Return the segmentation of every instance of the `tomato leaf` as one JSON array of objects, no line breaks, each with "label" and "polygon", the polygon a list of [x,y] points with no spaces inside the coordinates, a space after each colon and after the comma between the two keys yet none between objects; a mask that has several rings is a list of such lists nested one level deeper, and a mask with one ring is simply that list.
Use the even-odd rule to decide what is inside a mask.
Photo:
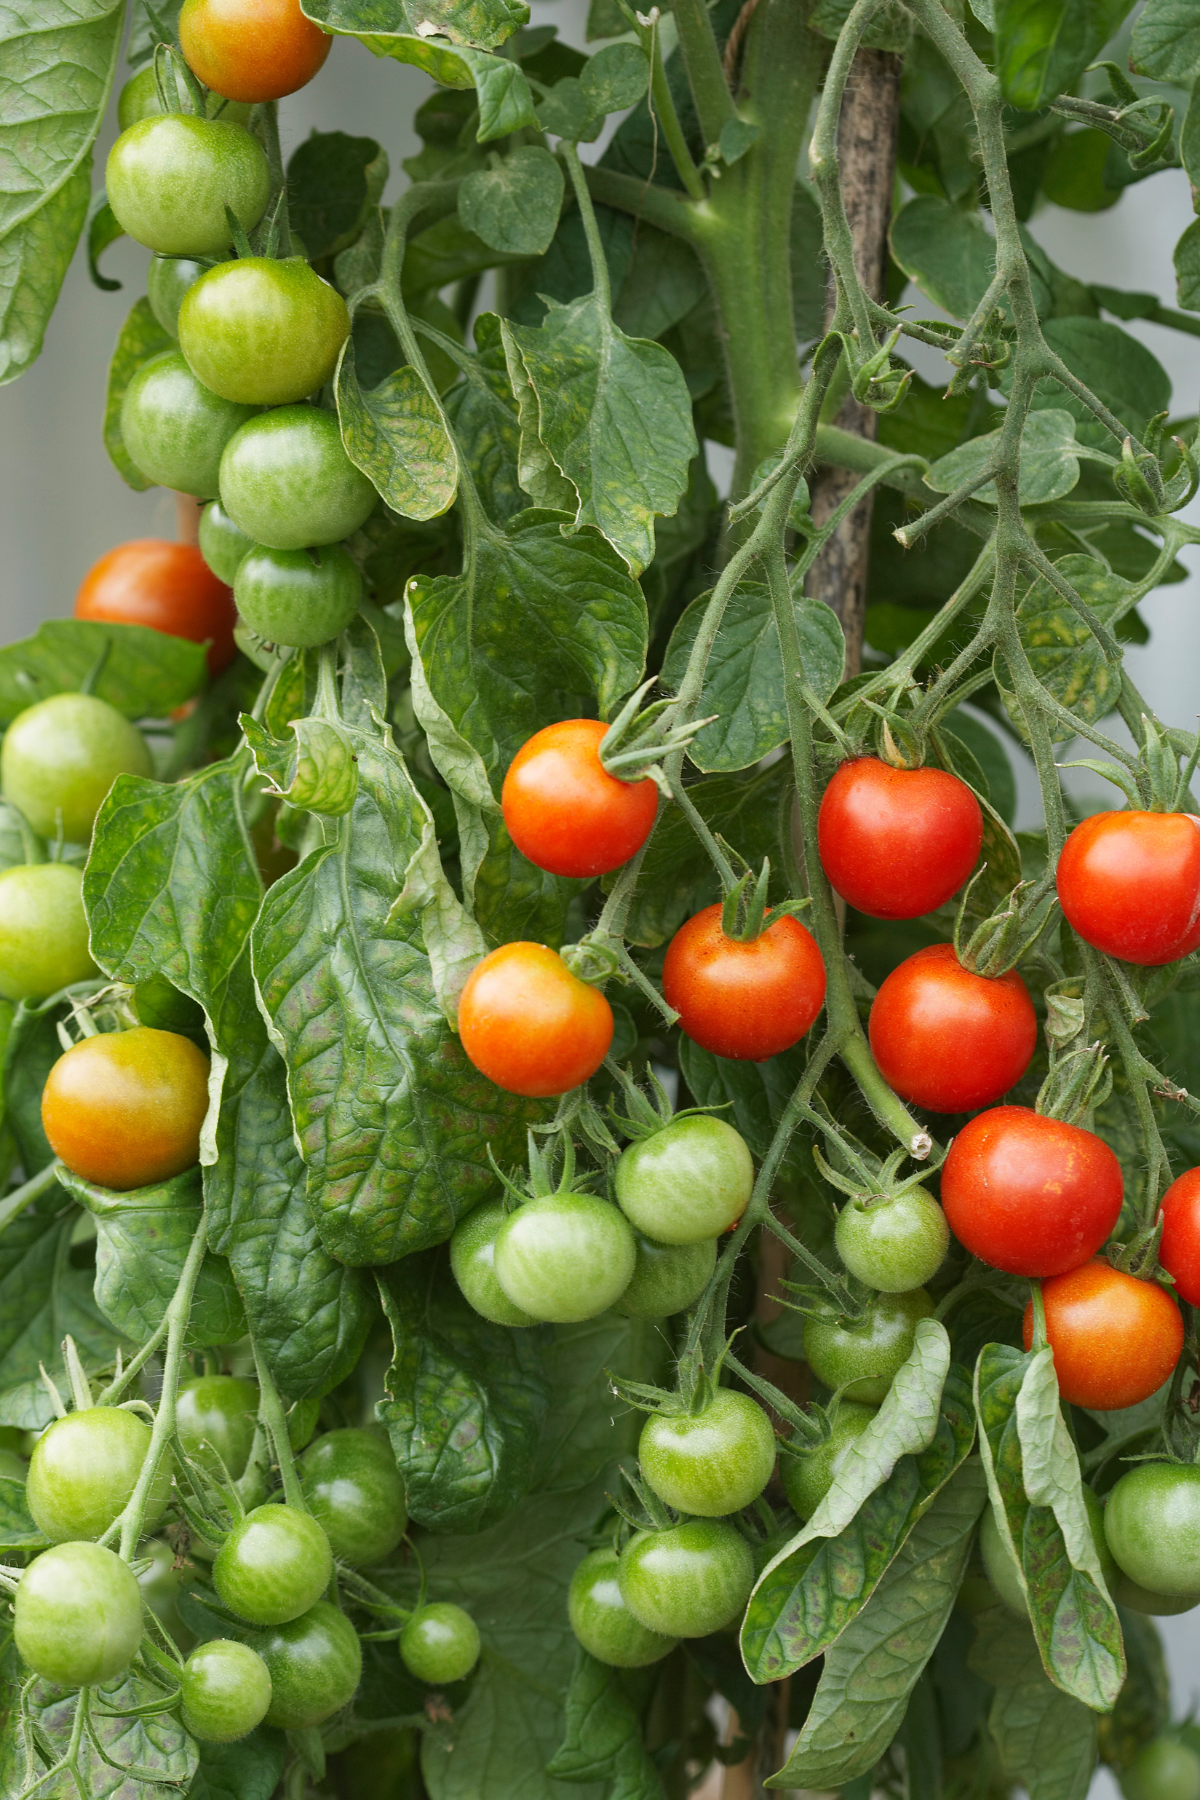
[{"label": "tomato leaf", "polygon": [[27,1507],[25,1482],[21,1478],[0,1475],[0,1547],[7,1549],[39,1549],[45,1547],[48,1541],[33,1522]]},{"label": "tomato leaf", "polygon": [[1047,1681],[1032,1633],[1024,1622],[998,1605],[977,1621],[977,1637],[969,1657],[970,1667],[995,1689],[987,1722],[1006,1776],[1025,1787],[1030,1800],[1083,1800],[1090,1790],[1095,1761],[1097,1717],[1086,1706]]},{"label": "tomato leaf", "polygon": [[41,1118],[41,1098],[47,1076],[63,1050],[57,1034],[57,1021],[67,1015],[62,1002],[54,1004],[22,1002],[16,1009],[4,1049],[0,1090],[3,1094],[5,1120],[12,1130],[24,1170],[32,1176],[53,1160],[53,1154],[43,1129]]},{"label": "tomato leaf", "polygon": [[611,1375],[618,1372],[624,1379],[652,1383],[661,1379],[667,1354],[660,1329],[655,1323],[624,1318],[611,1311],[580,1324],[555,1326],[552,1342],[539,1345],[539,1362],[550,1388],[550,1407],[543,1425],[531,1485],[534,1491],[569,1492],[589,1484],[612,1465],[615,1458],[634,1452],[644,1419],[635,1409],[612,1407]]},{"label": "tomato leaf", "polygon": [[60,1368],[62,1340],[70,1334],[88,1371],[111,1367],[118,1346],[127,1348],[98,1310],[92,1294],[92,1270],[70,1266],[70,1240],[78,1216],[73,1210],[62,1219],[62,1193],[55,1188],[31,1209],[9,1224],[0,1239],[0,1423],[39,1430],[49,1423],[54,1413],[39,1370]]},{"label": "tomato leaf", "polygon": [[[1025,423],[1021,445],[1019,495],[1023,505],[1038,504],[1063,498],[1075,486],[1080,476],[1072,414],[1059,407],[1030,412]],[[926,473],[927,484],[938,492],[950,493],[978,473],[994,453],[1001,434],[997,431],[977,437],[934,462]],[[996,501],[995,483],[990,481],[975,490],[974,500],[994,505]]]},{"label": "tomato leaf", "polygon": [[[195,1774],[198,1764],[198,1746],[171,1712],[141,1718],[113,1716],[121,1709],[132,1709],[162,1698],[166,1690],[134,1673],[109,1686],[89,1690],[89,1718],[100,1749],[94,1747],[86,1733],[78,1751],[78,1765],[89,1800],[125,1800],[133,1792],[139,1800],[176,1800]],[[80,1693],[64,1691],[39,1679],[28,1697],[27,1710],[47,1748],[58,1758],[67,1752]]]},{"label": "tomato leaf", "polygon": [[386,186],[389,170],[387,153],[372,139],[335,132],[313,132],[295,149],[287,165],[287,190],[290,223],[311,262],[337,254],[356,240]]},{"label": "tomato leaf", "polygon": [[357,380],[353,339],[348,339],[341,355],[336,378],[336,395],[343,440],[348,456],[369,477],[391,510],[411,519],[428,520],[445,512],[454,501],[458,479],[457,457],[439,400],[429,392],[416,369],[408,364],[385,376],[377,387],[364,389]]},{"label": "tomato leaf", "polygon": [[465,379],[450,390],[444,404],[460,457],[468,468],[489,518],[501,525],[529,504],[518,482],[519,424],[500,336],[500,321],[494,313],[478,314],[472,327],[477,353],[464,364]]},{"label": "tomato leaf", "polygon": [[131,719],[163,718],[203,689],[207,678],[205,646],[140,626],[73,619],[44,620],[34,636],[0,648],[0,724],[10,723],[21,710],[56,693],[80,691],[99,666],[100,671],[89,690]]},{"label": "tomato leaf", "polygon": [[621,1685],[618,1671],[596,1660],[580,1647],[577,1651],[575,1665],[565,1703],[565,1738],[545,1770],[555,1780],[574,1783],[615,1782],[622,1800],[663,1800],[664,1790],[656,1767],[645,1748],[637,1709]]},{"label": "tomato leaf", "polygon": [[464,226],[492,249],[520,256],[538,256],[545,252],[557,228],[564,192],[564,179],[559,163],[549,151],[539,146],[519,146],[497,167],[473,172],[464,178],[458,196],[459,216]]},{"label": "tomato leaf", "polygon": [[188,1794],[188,1800],[270,1800],[282,1775],[285,1745],[281,1735],[267,1728],[258,1730],[230,1745],[204,1744],[199,1745],[199,1765]]},{"label": "tomato leaf", "polygon": [[1130,50],[1130,66],[1140,73],[1159,80],[1190,86],[1200,69],[1200,24],[1188,0],[1150,0],[1136,20]]},{"label": "tomato leaf", "polygon": [[[960,320],[968,319],[988,288],[995,271],[995,244],[978,212],[968,211],[939,195],[925,193],[905,203],[895,215],[890,232],[891,251],[898,264],[928,298]],[[1031,259],[1032,288],[1039,316],[1051,309],[1050,283],[1047,278],[1051,266],[1032,252],[1032,241],[1023,233],[1022,243]]]},{"label": "tomato leaf", "polygon": [[1025,111],[1035,111],[1060,92],[1072,92],[1080,75],[1113,34],[1129,9],[1127,0],[996,0],[996,63],[1007,102]]},{"label": "tomato leaf", "polygon": [[[1110,665],[1088,625],[1040,574],[1032,581],[1017,608],[1019,630],[1035,675],[1060,704],[1089,723],[1096,723],[1114,708],[1121,690],[1122,669]],[[1087,555],[1072,554],[1056,559],[1055,567],[1105,623],[1112,625],[1131,611],[1139,597],[1139,589]],[[1020,709],[1011,694],[1010,684],[1001,677],[1001,689],[1010,718],[1025,736]],[[1046,726],[1056,742],[1068,741],[1072,734],[1069,726],[1051,718]]]}]

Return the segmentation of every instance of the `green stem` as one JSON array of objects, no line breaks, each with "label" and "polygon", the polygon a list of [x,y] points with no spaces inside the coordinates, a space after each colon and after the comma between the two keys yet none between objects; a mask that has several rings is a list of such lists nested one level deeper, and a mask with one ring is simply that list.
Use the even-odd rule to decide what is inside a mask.
[{"label": "green stem", "polygon": [[286,1503],[302,1512],[308,1510],[292,1454],[286,1419],[280,1398],[271,1373],[256,1341],[251,1338],[260,1391],[260,1415],[271,1439],[276,1461],[279,1467]]},{"label": "green stem", "polygon": [[705,146],[716,145],[724,125],[737,116],[725,76],[720,53],[705,0],[675,0],[673,12],[678,32],[679,43]]},{"label": "green stem", "polygon": [[606,314],[611,311],[611,293],[608,266],[588,186],[575,144],[564,140],[560,145],[560,155],[566,164],[584,228],[593,279],[593,293],[599,299]]},{"label": "green stem", "polygon": [[35,1200],[56,1182],[61,1163],[56,1158],[43,1169],[14,1190],[0,1202],[0,1233]]},{"label": "green stem", "polygon": [[1035,1279],[1030,1283],[1033,1312],[1033,1332],[1032,1349],[1036,1351],[1045,1348],[1048,1343],[1042,1282]]},{"label": "green stem", "polygon": [[706,197],[704,183],[690,153],[677,112],[662,58],[659,37],[659,21],[656,17],[651,25],[637,27],[642,48],[649,60],[651,69],[650,100],[676,170],[685,189],[692,200],[702,202]]}]

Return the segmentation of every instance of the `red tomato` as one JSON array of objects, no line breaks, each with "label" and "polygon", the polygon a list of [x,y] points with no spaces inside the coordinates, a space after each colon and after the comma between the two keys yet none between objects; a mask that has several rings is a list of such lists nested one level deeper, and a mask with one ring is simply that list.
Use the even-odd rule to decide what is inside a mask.
[{"label": "red tomato", "polygon": [[505,944],[487,955],[471,972],[459,1001],[458,1022],[463,1047],[474,1066],[503,1090],[531,1097],[560,1095],[587,1080],[602,1063],[613,1037],[613,1016],[608,1002],[600,990],[576,978],[556,951],[539,944],[521,941]]},{"label": "red tomato", "polygon": [[870,1044],[877,1064],[889,1085],[904,1099],[937,1113],[962,1112],[995,1103],[1023,1075],[1033,1056],[1037,1035],[1036,1015],[1025,984],[1015,971],[991,979],[963,968],[951,943],[927,946],[905,960],[883,981],[872,1007],[869,1024]]},{"label": "red tomato", "polygon": [[809,931],[794,918],[784,915],[753,941],[743,942],[727,937],[721,928],[722,906],[716,903],[686,921],[670,942],[663,965],[663,990],[668,1003],[680,1014],[680,1026],[691,1039],[715,1054],[738,1060],[763,1061],[792,1046],[810,1029],[823,1004],[827,978],[821,952]]},{"label": "red tomato", "polygon": [[197,643],[209,641],[208,664],[214,674],[227,667],[237,652],[233,637],[235,610],[231,589],[213,575],[197,546],[160,539],[137,539],[116,546],[97,561],[82,580],[74,605],[75,618],[143,626]]},{"label": "red tomato", "polygon": [[181,46],[188,65],[203,83],[230,100],[249,102],[271,101],[295,92],[315,76],[328,55],[333,40],[302,14],[298,0],[184,0],[178,26]]},{"label": "red tomato", "polygon": [[1159,966],[1187,954],[1200,943],[1200,830],[1190,814],[1129,811],[1092,814],[1072,831],[1061,852],[1057,870],[1058,897],[1067,920],[1085,941],[1107,954],[1144,966]]},{"label": "red tomato", "polygon": [[[1155,1392],[1172,1373],[1183,1347],[1184,1327],[1177,1304],[1163,1288],[1114,1269],[1100,1258],[1045,1282],[1043,1290],[1047,1335],[1053,1354],[1062,1399],[1093,1410],[1114,1410],[1138,1404]],[[1023,1333],[1026,1351],[1033,1343],[1033,1302],[1025,1309]]]},{"label": "red tomato", "polygon": [[955,1138],[941,1172],[941,1200],[948,1223],[961,1244],[984,1262],[1010,1273],[1031,1277],[1055,1276],[1076,1268],[1095,1254],[1114,1228],[1122,1205],[1123,1181],[1120,1166],[1112,1150],[1092,1132],[1019,1106],[1004,1106],[976,1115]]},{"label": "red tomato", "polygon": [[844,763],[831,779],[822,798],[817,825],[820,862],[834,889],[859,911],[881,919],[913,918],[938,908],[958,890],[974,868],[982,845],[983,821],[980,807],[972,791],[954,775],[936,768],[896,769],[871,756]]},{"label": "red tomato", "polygon": [[525,743],[511,762],[501,791],[505,824],[517,848],[537,867],[562,877],[595,877],[615,869],[635,855],[647,839],[657,812],[658,790],[650,778],[631,783],[614,778],[602,766],[598,748],[608,728],[600,721],[576,718],[545,727]]},{"label": "red tomato", "polygon": [[1185,1172],[1170,1185],[1162,1201],[1163,1230],[1159,1250],[1159,1262],[1174,1280],[1176,1293],[1191,1305],[1200,1305],[1200,1167]]}]

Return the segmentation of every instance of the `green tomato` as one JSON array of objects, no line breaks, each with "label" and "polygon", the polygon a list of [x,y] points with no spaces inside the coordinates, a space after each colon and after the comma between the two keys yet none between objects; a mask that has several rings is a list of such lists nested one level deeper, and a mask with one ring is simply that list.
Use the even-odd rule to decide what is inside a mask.
[{"label": "green tomato", "polygon": [[399,1544],[407,1526],[404,1485],[388,1440],[367,1430],[343,1429],[326,1432],[307,1449],[299,1464],[302,1485],[312,1515],[325,1531],[335,1557],[357,1567],[365,1567],[384,1560]]},{"label": "green tomato", "polygon": [[149,1028],[188,1034],[202,1032],[204,1025],[204,1010],[199,1004],[172,984],[165,976],[155,975],[135,985],[133,1003],[140,1024]]},{"label": "green tomato", "polygon": [[345,300],[299,256],[282,260],[251,256],[216,265],[188,290],[179,313],[179,343],[193,370],[206,385],[232,401],[273,406],[299,401],[316,392],[331,378],[351,326]]},{"label": "green tomato", "polygon": [[613,1667],[642,1667],[658,1661],[670,1652],[678,1640],[645,1627],[629,1610],[619,1591],[617,1552],[607,1545],[592,1552],[576,1567],[568,1591],[568,1611],[573,1632],[585,1651],[600,1661]]},{"label": "green tomato", "polygon": [[616,1303],[615,1310],[626,1316],[647,1319],[662,1319],[687,1310],[697,1301],[706,1287],[715,1267],[717,1252],[716,1239],[709,1238],[690,1244],[662,1244],[638,1232],[636,1236],[636,1263],[630,1283]]},{"label": "green tomato", "polygon": [[[118,98],[118,125],[122,133],[142,119],[160,116],[164,111],[158,91],[153,64],[140,70],[125,83]],[[247,103],[230,101],[211,91],[206,98],[206,112],[209,117],[218,116],[225,121],[245,125],[253,108]]]},{"label": "green tomato", "polygon": [[667,1637],[704,1637],[732,1623],[744,1610],[754,1579],[754,1559],[749,1545],[733,1526],[724,1520],[693,1519],[665,1529],[637,1532],[622,1552],[618,1567],[619,1591],[630,1611],[647,1627]]},{"label": "green tomato", "polygon": [[690,1244],[719,1235],[740,1217],[749,1200],[754,1180],[753,1162],[744,1138],[724,1120],[705,1114],[679,1117],[650,1137],[626,1147],[616,1166],[616,1195],[621,1208],[638,1230],[662,1244]]},{"label": "green tomato", "polygon": [[336,638],[357,614],[362,594],[362,579],[356,564],[341,544],[328,544],[313,549],[283,550],[260,547],[251,550],[240,563],[233,587],[240,617],[263,641],[304,648],[313,647]]},{"label": "green tomato", "polygon": [[502,1201],[491,1201],[476,1207],[459,1222],[450,1241],[451,1267],[460,1290],[474,1310],[489,1321],[509,1327],[528,1327],[539,1322],[510,1301],[501,1287],[494,1270],[495,1239],[509,1214]]},{"label": "green tomato", "polygon": [[166,351],[144,362],[130,382],[122,405],[121,428],[125,446],[133,461],[147,478],[168,487],[204,499],[217,494],[222,454],[233,437],[252,417],[255,409],[224,400],[204,387],[192,373],[180,351]]},{"label": "green tomato", "polygon": [[1138,1464],[1120,1479],[1109,1494],[1105,1512],[1105,1528],[1108,1544],[1121,1570],[1135,1583],[1159,1595],[1180,1598],[1200,1594],[1200,1466],[1163,1463]]},{"label": "green tomato", "polygon": [[797,1454],[784,1457],[781,1462],[782,1479],[789,1503],[800,1518],[807,1520],[812,1517],[844,1465],[851,1448],[876,1416],[877,1408],[842,1399],[838,1405],[829,1437],[819,1444],[809,1447],[796,1440]]},{"label": "green tomato", "polygon": [[804,1357],[819,1380],[831,1390],[844,1389],[846,1399],[877,1405],[885,1398],[894,1377],[912,1350],[918,1320],[932,1316],[934,1305],[923,1288],[909,1293],[877,1295],[864,1319],[851,1323],[827,1316],[809,1316],[803,1328]]},{"label": "green tomato", "polygon": [[1200,1800],[1200,1758],[1184,1743],[1169,1737],[1159,1737],[1144,1746],[1120,1777],[1121,1788],[1126,1800]]},{"label": "green tomato", "polygon": [[[151,1429],[134,1413],[119,1408],[95,1407],[69,1413],[51,1424],[34,1445],[27,1481],[26,1498],[30,1513],[41,1531],[55,1543],[101,1537],[122,1513],[133,1492],[150,1447]],[[171,1474],[165,1457],[155,1476],[144,1520],[145,1527],[151,1530],[164,1513],[171,1497]]]},{"label": "green tomato", "polygon": [[156,256],[152,258],[147,276],[147,294],[151,310],[159,325],[174,338],[178,338],[178,317],[181,303],[186,293],[205,271],[207,264],[191,258]]},{"label": "green tomato", "polygon": [[61,863],[18,865],[0,872],[0,994],[10,1001],[39,1001],[69,985],[89,978],[99,973],[90,955],[88,928],[82,901],[82,869]]},{"label": "green tomato", "polygon": [[184,1449],[193,1460],[215,1477],[223,1471],[235,1481],[244,1473],[254,1440],[259,1399],[258,1387],[242,1379],[217,1375],[190,1380],[181,1388],[177,1402],[177,1430]]},{"label": "green tomato", "polygon": [[334,1605],[320,1600],[299,1617],[254,1636],[250,1643],[266,1665],[272,1683],[272,1700],[265,1722],[286,1730],[301,1730],[317,1725],[347,1704],[357,1689],[362,1673],[362,1651],[355,1628]]},{"label": "green tomato", "polygon": [[308,1514],[288,1505],[269,1503],[251,1510],[234,1526],[219,1551],[213,1565],[213,1580],[219,1597],[230,1610],[251,1623],[263,1625],[287,1623],[308,1611],[327,1587],[334,1571],[329,1542],[320,1525]]},{"label": "green tomato", "polygon": [[1112,1591],[1112,1597],[1122,1606],[1148,1616],[1157,1617],[1176,1616],[1190,1611],[1200,1604],[1200,1592],[1182,1596],[1166,1596],[1145,1588],[1130,1580],[1128,1576],[1120,1574]]},{"label": "green tomato", "polygon": [[197,1647],[188,1658],[180,1677],[182,1722],[186,1730],[203,1743],[232,1743],[244,1737],[263,1720],[272,1701],[272,1681],[265,1662],[249,1645],[219,1637]]},{"label": "green tomato", "polygon": [[622,1213],[606,1201],[587,1194],[558,1194],[528,1200],[506,1219],[495,1239],[494,1269],[501,1288],[514,1305],[535,1319],[557,1322],[580,1322],[607,1310],[628,1286],[636,1261],[634,1235]]},{"label": "green tomato", "polygon": [[106,189],[109,206],[123,230],[137,241],[162,254],[199,257],[225,252],[233,241],[225,210],[228,207],[248,233],[263,215],[271,192],[267,157],[257,140],[242,125],[182,113],[144,117],[122,132],[107,156]]},{"label": "green tomato", "polygon": [[261,546],[294,550],[341,541],[360,528],[376,504],[377,494],[370,480],[352,463],[343,446],[335,416],[310,404],[280,407],[250,420],[231,437],[220,460],[220,498],[227,515]]},{"label": "green tomato", "polygon": [[14,1637],[18,1652],[29,1669],[56,1685],[71,1688],[109,1683],[125,1672],[134,1657],[142,1638],[143,1612],[141,1591],[128,1565],[114,1553],[93,1543],[71,1542],[58,1545],[37,1557],[23,1573],[14,1601]]},{"label": "green tomato", "polygon": [[924,1285],[941,1268],[951,1237],[941,1206],[923,1189],[916,1186],[888,1201],[866,1204],[850,1199],[838,1216],[835,1235],[836,1250],[847,1270],[869,1287],[888,1293],[907,1292]]},{"label": "green tomato", "polygon": [[96,696],[62,692],[23,710],[9,726],[0,749],[0,784],[5,798],[18,808],[42,837],[57,837],[60,821],[63,835],[70,842],[88,843],[96,814],[118,774],[150,775],[154,765],[142,734],[117,710]]},{"label": "green tomato", "polygon": [[213,500],[202,512],[199,527],[199,546],[209,569],[228,585],[232,587],[242,560],[257,545],[227,516],[219,501]]},{"label": "green tomato", "polygon": [[416,1609],[405,1623],[399,1639],[400,1657],[407,1670],[423,1683],[440,1687],[464,1679],[474,1667],[480,1654],[480,1636],[474,1621],[464,1609],[451,1603],[428,1603]]},{"label": "green tomato", "polygon": [[764,1489],[774,1468],[776,1453],[775,1434],[765,1411],[751,1397],[723,1387],[702,1411],[688,1415],[651,1415],[642,1428],[637,1451],[642,1474],[653,1491],[670,1506],[684,1513],[707,1518],[721,1517],[747,1507]]}]

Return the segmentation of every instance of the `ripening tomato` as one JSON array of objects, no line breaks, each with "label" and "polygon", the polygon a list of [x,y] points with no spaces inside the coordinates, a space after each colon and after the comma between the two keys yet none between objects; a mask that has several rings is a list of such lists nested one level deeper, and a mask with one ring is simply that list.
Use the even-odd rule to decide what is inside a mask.
[{"label": "ripening tomato", "polygon": [[1178,1296],[1192,1305],[1200,1305],[1200,1167],[1185,1172],[1170,1185],[1162,1201],[1163,1230],[1158,1253],[1161,1266],[1172,1276]]},{"label": "ripening tomato", "polygon": [[93,564],[80,585],[74,604],[75,618],[138,625],[197,643],[209,642],[208,665],[214,674],[229,665],[237,651],[233,640],[234,606],[230,588],[213,574],[197,546],[160,539],[137,539],[118,545]]},{"label": "ripening tomato", "polygon": [[[1162,1287],[1117,1270],[1102,1259],[1097,1258],[1045,1282],[1043,1289],[1047,1337],[1052,1349],[1060,1393],[1065,1401],[1093,1410],[1108,1411],[1136,1405],[1154,1393],[1169,1378],[1182,1351],[1184,1332],[1178,1305]],[[1026,1350],[1033,1344],[1033,1302],[1025,1310],[1023,1332]]]},{"label": "ripening tomato", "polygon": [[599,989],[578,979],[554,950],[533,942],[512,942],[495,949],[476,966],[466,982],[459,1002],[458,1025],[464,1050],[475,1067],[502,1089],[529,1097],[544,1097],[562,1094],[586,1081],[602,1063],[613,1038],[613,1019],[610,1005]]},{"label": "ripening tomato", "polygon": [[187,289],[178,308],[177,334],[182,351],[196,376],[222,397],[239,403],[276,405],[303,400],[329,381],[350,328],[349,312],[340,293],[319,277],[302,256],[284,258],[242,257],[212,266]]},{"label": "ripening tomato", "polygon": [[197,1162],[200,1130],[208,1108],[208,1058],[188,1037],[139,1025],[129,1030],[86,1036],[55,1061],[44,1086],[41,1108],[42,1125],[51,1146],[69,1170],[101,1186],[123,1192],[166,1180]]},{"label": "ripening tomato", "polygon": [[1070,832],[1057,866],[1057,895],[1068,922],[1085,941],[1109,955],[1143,966],[1160,966],[1186,955],[1200,944],[1200,830],[1190,814],[1129,811],[1095,813]]},{"label": "ripening tomato", "polygon": [[655,821],[658,791],[651,778],[628,782],[611,776],[600,761],[599,748],[608,728],[602,721],[575,718],[550,725],[529,738],[511,762],[503,784],[502,805],[505,824],[517,848],[538,867],[556,875],[579,878],[596,877],[621,866],[641,849]]},{"label": "ripening tomato", "polygon": [[975,795],[957,776],[936,768],[896,769],[871,756],[841,764],[824,792],[819,810],[818,841],[820,861],[834,889],[857,911],[881,919],[913,918],[934,910],[952,897],[974,869],[982,844],[983,816]]},{"label": "ripening tomato", "polygon": [[821,952],[809,931],[792,916],[780,917],[754,940],[745,942],[726,936],[722,928],[722,906],[716,903],[687,920],[670,942],[663,965],[663,991],[669,1005],[679,1013],[681,1027],[688,1037],[716,1055],[738,1060],[765,1061],[792,1046],[811,1028],[825,1000],[826,974]]},{"label": "ripening tomato", "polygon": [[1120,1164],[1111,1149],[1096,1135],[1080,1127],[1015,1106],[1004,1106],[976,1115],[955,1138],[941,1172],[941,1197],[948,1224],[964,1247],[994,1268],[1029,1277],[1055,1276],[1079,1267],[1102,1246],[1116,1224],[1124,1195]]},{"label": "ripening tomato", "polygon": [[178,23],[180,42],[187,64],[206,86],[234,101],[261,102],[278,99],[297,91],[316,75],[328,55],[333,40],[301,12],[299,0],[184,0]]},{"label": "ripening tomato", "polygon": [[882,983],[871,1009],[868,1032],[874,1058],[888,1085],[903,1099],[936,1113],[962,1112],[993,1104],[1023,1076],[1037,1047],[1037,1018],[1026,986],[1015,970],[991,979],[964,969],[950,943],[926,946],[900,964]]}]

